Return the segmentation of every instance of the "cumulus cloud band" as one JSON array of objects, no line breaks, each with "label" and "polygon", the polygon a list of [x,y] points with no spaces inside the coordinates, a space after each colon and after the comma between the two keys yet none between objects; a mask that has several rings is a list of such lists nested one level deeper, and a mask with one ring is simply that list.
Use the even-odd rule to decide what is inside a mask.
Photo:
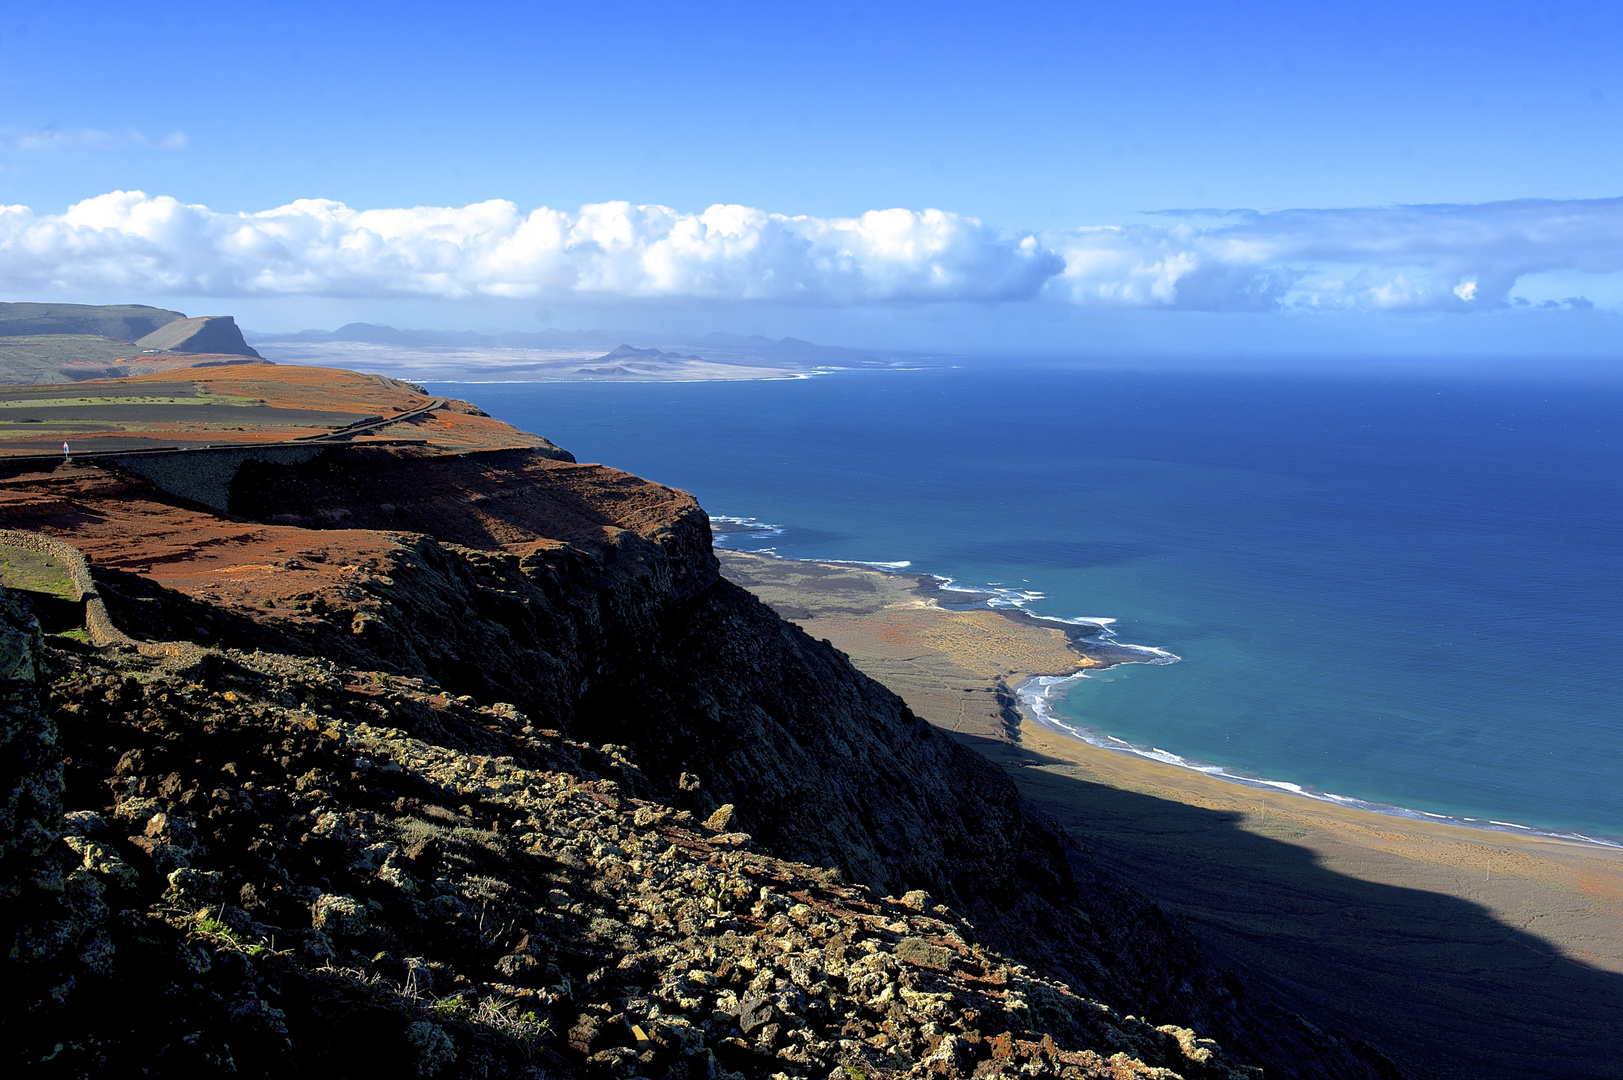
[{"label": "cumulus cloud band", "polygon": [[874,210],[855,218],[786,217],[742,206],[716,205],[696,215],[620,202],[589,205],[572,214],[543,207],[524,214],[511,202],[494,200],[458,208],[423,207],[358,211],[331,200],[304,200],[263,212],[228,214],[140,192],[115,192],[80,202],[61,215],[37,215],[23,206],[0,207],[0,285],[9,291],[68,292],[120,289],[203,296],[310,295],[341,297],[423,296],[453,298],[479,295],[524,298],[560,295],[774,301],[832,305],[1030,298],[1064,266],[1031,236],[1007,238],[976,219],[935,210]]},{"label": "cumulus cloud band", "polygon": [[1076,303],[1220,310],[1267,310],[1283,306],[1332,309],[1477,310],[1508,305],[1518,279],[1555,270],[1607,275],[1623,271],[1623,198],[1584,200],[1521,200],[1471,205],[1440,205],[1225,213],[1204,228],[1189,223],[1075,230],[1043,234],[1042,241],[1065,257],[1066,269],[1050,287]]},{"label": "cumulus cloud band", "polygon": [[465,206],[359,210],[329,200],[304,200],[261,212],[225,213],[134,190],[86,199],[61,214],[36,214],[26,206],[0,206],[0,290],[14,295],[157,294],[166,296],[475,297],[761,301],[829,306],[1044,300],[1075,305],[1262,312],[1280,308],[1477,310],[1510,304],[1517,279],[1549,270],[1607,274],[1623,271],[1623,199],[1503,202],[1491,204],[1163,216],[1144,224],[1009,234],[974,218],[938,210],[877,209],[852,218],[786,216],[737,205],[716,205],[696,214],[622,201],[587,205],[573,213],[494,200]]}]

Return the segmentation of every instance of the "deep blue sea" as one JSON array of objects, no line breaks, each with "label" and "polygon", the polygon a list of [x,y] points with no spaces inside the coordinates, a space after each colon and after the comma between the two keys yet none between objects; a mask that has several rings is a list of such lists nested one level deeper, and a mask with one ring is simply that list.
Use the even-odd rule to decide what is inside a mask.
[{"label": "deep blue sea", "polygon": [[1066,683],[1052,703],[1055,719],[1141,748],[1308,790],[1431,813],[1623,839],[1623,390],[1615,384],[1127,373],[987,364],[956,369],[847,371],[804,380],[685,384],[437,384],[574,452],[695,493],[709,512],[778,527],[726,534],[733,547],[771,548],[782,556],[910,563],[909,569],[1032,594],[1027,609],[1045,616],[1110,618],[1119,640],[1168,650],[1180,663],[1120,666]]}]

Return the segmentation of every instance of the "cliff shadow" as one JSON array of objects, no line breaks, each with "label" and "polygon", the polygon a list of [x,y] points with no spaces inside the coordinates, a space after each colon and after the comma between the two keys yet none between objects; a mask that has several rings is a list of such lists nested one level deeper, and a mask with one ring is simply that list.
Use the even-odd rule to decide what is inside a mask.
[{"label": "cliff shadow", "polygon": [[1311,849],[1244,829],[1240,813],[1205,809],[1026,766],[1069,763],[1042,757],[1025,748],[972,736],[955,736],[1004,767],[1026,797],[1062,824],[1070,840],[1101,869],[1187,919],[1216,961],[1238,968],[1274,993],[1283,1007],[1372,1044],[1412,1074],[1471,1080],[1505,1077],[1623,1078],[1623,977],[1565,956],[1548,942],[1505,924],[1482,906],[1449,895],[1356,879],[1325,867]]}]

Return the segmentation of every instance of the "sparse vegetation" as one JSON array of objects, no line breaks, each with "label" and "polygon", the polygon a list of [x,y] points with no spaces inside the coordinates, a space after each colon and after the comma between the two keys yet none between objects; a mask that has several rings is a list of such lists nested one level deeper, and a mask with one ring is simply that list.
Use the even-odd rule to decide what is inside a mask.
[{"label": "sparse vegetation", "polygon": [[42,594],[68,600],[78,599],[79,593],[67,568],[60,559],[46,553],[0,544],[0,584],[7,588]]},{"label": "sparse vegetation", "polygon": [[0,383],[33,384],[65,383],[93,376],[88,373],[64,373],[63,366],[71,364],[104,365],[119,357],[131,356],[138,352],[130,343],[93,335],[54,335],[0,336]]}]

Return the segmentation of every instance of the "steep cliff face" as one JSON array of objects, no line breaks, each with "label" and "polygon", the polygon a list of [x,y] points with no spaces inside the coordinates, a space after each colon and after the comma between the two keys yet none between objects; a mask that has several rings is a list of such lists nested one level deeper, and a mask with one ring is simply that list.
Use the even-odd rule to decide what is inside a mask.
[{"label": "steep cliff face", "polygon": [[[1119,887],[1023,806],[1011,783],[989,763],[916,719],[902,701],[717,575],[706,518],[691,497],[599,466],[576,465],[522,449],[447,456],[376,447],[326,453],[307,463],[245,466],[232,485],[229,520],[178,503],[139,479],[90,474],[11,487],[8,523],[61,535],[91,556],[109,610],[134,637],[324,660],[341,672],[386,672],[499,711],[637,763],[631,785],[639,796],[752,835],[763,851],[801,866],[830,868],[880,894],[925,890],[971,922],[978,940],[1123,1011],[1194,1026],[1273,1075],[1338,1078],[1396,1075],[1376,1053],[1317,1031],[1208,965],[1195,940],[1146,901]],[[193,783],[137,761],[129,771],[183,796]],[[316,778],[308,784],[344,806],[361,795]],[[987,1058],[968,1052],[936,1072],[975,1071]],[[280,758],[271,733],[262,751],[246,744],[235,756]],[[249,841],[245,833],[207,844],[213,857]],[[440,733],[437,741],[467,754],[474,744]],[[304,844],[290,826],[276,845]],[[87,770],[81,791],[96,791],[96,769]],[[276,925],[299,919],[289,903]]]},{"label": "steep cliff face", "polygon": [[205,316],[175,320],[160,327],[136,341],[137,348],[187,354],[237,355],[259,359],[260,354],[247,345],[232,316]]}]

